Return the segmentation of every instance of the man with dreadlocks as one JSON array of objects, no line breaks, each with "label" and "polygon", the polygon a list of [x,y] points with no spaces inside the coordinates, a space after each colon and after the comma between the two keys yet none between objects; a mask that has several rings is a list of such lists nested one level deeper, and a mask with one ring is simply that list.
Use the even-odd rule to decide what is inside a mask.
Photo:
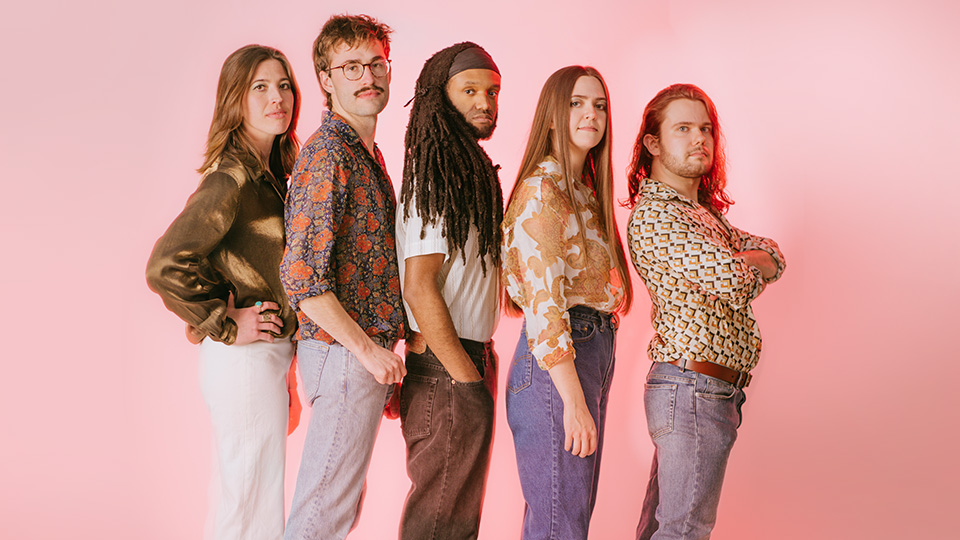
[{"label": "man with dreadlocks", "polygon": [[407,470],[413,484],[405,502],[400,529],[400,539],[477,539],[493,433],[497,359],[490,341],[499,320],[499,253],[503,200],[496,168],[477,141],[491,137],[496,125],[501,75],[491,56],[474,43],[464,42],[437,52],[425,64],[418,79],[405,141],[405,158],[401,196],[396,225],[397,248],[404,302],[410,327],[406,342],[406,374],[400,391],[400,415],[407,448]]}]

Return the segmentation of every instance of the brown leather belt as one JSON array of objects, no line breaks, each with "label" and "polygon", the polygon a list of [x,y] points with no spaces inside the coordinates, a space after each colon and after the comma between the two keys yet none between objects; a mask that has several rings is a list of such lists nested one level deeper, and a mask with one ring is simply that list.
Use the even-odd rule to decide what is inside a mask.
[{"label": "brown leather belt", "polygon": [[731,384],[738,388],[744,388],[748,385],[752,378],[752,374],[742,372],[717,364],[709,362],[700,362],[681,359],[670,363],[685,370],[689,370],[721,380]]}]

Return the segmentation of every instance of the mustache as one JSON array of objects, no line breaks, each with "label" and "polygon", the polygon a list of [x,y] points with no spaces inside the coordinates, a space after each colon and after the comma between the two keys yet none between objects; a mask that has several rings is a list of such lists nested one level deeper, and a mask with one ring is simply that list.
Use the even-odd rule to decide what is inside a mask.
[{"label": "mustache", "polygon": [[359,96],[362,93],[371,90],[375,90],[380,93],[384,93],[384,89],[376,85],[370,85],[362,88],[358,90],[354,93],[355,97]]}]

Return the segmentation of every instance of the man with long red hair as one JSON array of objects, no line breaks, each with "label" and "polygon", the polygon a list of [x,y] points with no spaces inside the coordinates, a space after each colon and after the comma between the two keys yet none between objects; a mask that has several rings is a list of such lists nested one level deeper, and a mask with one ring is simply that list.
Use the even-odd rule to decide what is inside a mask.
[{"label": "man with long red hair", "polygon": [[775,241],[735,229],[723,215],[733,202],[724,191],[726,183],[725,154],[715,105],[699,87],[677,83],[661,91],[646,107],[628,175],[630,199],[634,206],[628,226],[629,247],[634,264],[649,291],[652,303],[652,322],[656,332],[647,350],[654,363],[647,377],[644,395],[648,428],[656,449],[637,534],[637,539],[708,539],[714,526],[725,467],[741,421],[741,406],[762,346],[759,330],[750,305],[768,283],[778,280],[784,269],[784,259]]}]

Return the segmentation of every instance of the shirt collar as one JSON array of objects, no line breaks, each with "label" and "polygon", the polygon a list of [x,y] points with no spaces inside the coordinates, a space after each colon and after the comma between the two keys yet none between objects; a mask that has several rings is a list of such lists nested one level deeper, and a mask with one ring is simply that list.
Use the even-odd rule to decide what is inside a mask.
[{"label": "shirt collar", "polygon": [[641,196],[657,200],[678,200],[694,206],[694,201],[682,195],[673,188],[659,181],[650,178],[646,178],[642,180],[641,191]]},{"label": "shirt collar", "polygon": [[[358,146],[363,149],[365,154],[370,155],[355,129],[347,123],[345,119],[331,110],[323,111],[322,124],[326,126],[350,146]],[[378,147],[374,142],[374,154],[378,153]]]}]

